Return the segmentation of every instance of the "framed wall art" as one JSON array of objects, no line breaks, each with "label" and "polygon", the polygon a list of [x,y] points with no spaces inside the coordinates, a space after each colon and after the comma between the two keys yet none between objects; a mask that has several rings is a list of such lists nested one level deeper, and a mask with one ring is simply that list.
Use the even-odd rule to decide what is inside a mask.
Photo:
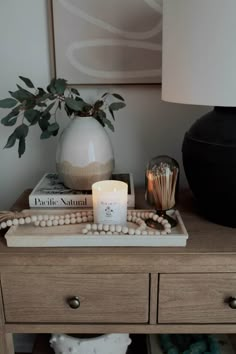
[{"label": "framed wall art", "polygon": [[162,0],[51,0],[51,9],[50,13],[52,28],[52,40],[51,50],[53,55],[54,71],[55,76],[66,78],[69,84],[134,84],[161,83],[161,77]]}]

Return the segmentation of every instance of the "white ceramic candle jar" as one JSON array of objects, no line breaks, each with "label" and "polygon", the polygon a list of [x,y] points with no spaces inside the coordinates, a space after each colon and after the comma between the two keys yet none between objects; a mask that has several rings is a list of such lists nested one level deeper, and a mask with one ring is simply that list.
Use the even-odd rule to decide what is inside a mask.
[{"label": "white ceramic candle jar", "polygon": [[104,224],[117,224],[126,225],[127,211],[128,185],[124,182],[113,180],[107,180],[94,183],[92,186],[93,210],[94,214],[94,222]]}]

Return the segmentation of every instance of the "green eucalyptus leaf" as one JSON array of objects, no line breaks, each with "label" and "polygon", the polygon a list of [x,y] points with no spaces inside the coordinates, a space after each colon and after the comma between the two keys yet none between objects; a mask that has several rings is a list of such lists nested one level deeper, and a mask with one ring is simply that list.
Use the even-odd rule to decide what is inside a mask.
[{"label": "green eucalyptus leaf", "polygon": [[23,102],[29,100],[31,100],[35,97],[32,94],[23,89],[20,89],[14,92],[10,91],[9,92],[13,98],[17,99],[19,102]]},{"label": "green eucalyptus leaf", "polygon": [[25,117],[31,125],[35,125],[38,121],[41,115],[41,112],[37,110],[31,109],[26,111],[25,110],[24,115]]},{"label": "green eucalyptus leaf", "polygon": [[66,98],[65,99],[65,104],[72,110],[77,112],[81,111],[86,107],[84,106],[89,106],[82,100],[76,100],[72,98],[68,97]]},{"label": "green eucalyptus leaf", "polygon": [[56,79],[54,84],[57,94],[62,95],[64,94],[66,87],[66,83],[67,81],[63,79],[59,79],[61,78],[57,79]]},{"label": "green eucalyptus leaf", "polygon": [[55,81],[57,80],[53,79],[52,79],[50,83],[47,87],[47,91],[50,93],[55,94],[57,93],[57,91],[55,87]]},{"label": "green eucalyptus leaf", "polygon": [[17,119],[17,116],[19,112],[20,108],[20,106],[18,106],[15,108],[3,118],[1,119],[1,123],[6,126],[13,126],[15,123]]},{"label": "green eucalyptus leaf", "polygon": [[6,126],[12,126],[16,123],[17,119],[17,116],[13,116],[11,117],[7,116],[3,118],[2,117],[1,123]]},{"label": "green eucalyptus leaf", "polygon": [[54,123],[50,125],[49,124],[48,131],[53,132],[60,130],[59,129],[59,124],[56,122]]},{"label": "green eucalyptus leaf", "polygon": [[15,99],[11,98],[8,98],[0,100],[0,108],[11,108],[15,106],[18,102]]},{"label": "green eucalyptus leaf", "polygon": [[23,137],[25,138],[27,136],[29,129],[29,127],[25,124],[24,123],[22,124],[15,129],[15,131],[17,139],[21,139]]},{"label": "green eucalyptus leaf", "polygon": [[103,118],[103,120],[104,124],[108,126],[109,129],[113,132],[114,132],[114,127],[112,123],[111,123],[109,119],[105,118]]},{"label": "green eucalyptus leaf", "polygon": [[123,97],[120,95],[115,93],[111,94],[116,98],[122,101],[125,101]]},{"label": "green eucalyptus leaf", "polygon": [[23,88],[19,85],[18,84],[16,85],[18,89],[24,92],[26,93],[24,94],[28,94],[29,97],[35,97],[34,94],[33,94],[29,91]]},{"label": "green eucalyptus leaf", "polygon": [[114,113],[110,107],[109,106],[109,111],[113,119],[114,121],[115,119]]},{"label": "green eucalyptus leaf", "polygon": [[108,93],[110,92],[107,92],[103,94],[102,97],[102,98],[110,94]]},{"label": "green eucalyptus leaf", "polygon": [[39,87],[37,89],[38,91],[38,95],[40,96],[44,96],[42,95],[46,94],[46,92],[43,88]]},{"label": "green eucalyptus leaf", "polygon": [[42,117],[47,116],[49,112],[53,107],[55,105],[56,101],[53,102],[47,106],[47,107],[42,113]]},{"label": "green eucalyptus leaf", "polygon": [[3,147],[6,148],[12,148],[10,147],[14,146],[15,143],[17,138],[16,135],[15,130],[8,138],[8,140],[5,146]]},{"label": "green eucalyptus leaf", "polygon": [[51,137],[51,132],[47,130],[45,130],[41,133],[40,138],[41,139],[47,139]]},{"label": "green eucalyptus leaf", "polygon": [[80,94],[78,90],[74,88],[71,88],[71,92],[75,94],[76,95],[80,96]]},{"label": "green eucalyptus leaf", "polygon": [[25,150],[25,137],[22,136],[19,140],[18,149],[18,154],[19,158],[24,154]]},{"label": "green eucalyptus leaf", "polygon": [[30,88],[34,88],[34,86],[31,80],[22,76],[19,76],[19,77],[26,85],[27,86]]},{"label": "green eucalyptus leaf", "polygon": [[123,102],[114,102],[113,104],[112,102],[109,106],[109,110],[116,111],[121,109],[125,107],[127,105]]},{"label": "green eucalyptus leaf", "polygon": [[44,131],[47,130],[47,129],[49,125],[49,124],[48,120],[44,117],[45,118],[41,118],[38,122],[39,126],[43,132]]},{"label": "green eucalyptus leaf", "polygon": [[45,112],[47,113],[42,112],[41,114],[42,118],[46,120],[47,121],[49,121],[51,117],[51,113],[49,112]]}]

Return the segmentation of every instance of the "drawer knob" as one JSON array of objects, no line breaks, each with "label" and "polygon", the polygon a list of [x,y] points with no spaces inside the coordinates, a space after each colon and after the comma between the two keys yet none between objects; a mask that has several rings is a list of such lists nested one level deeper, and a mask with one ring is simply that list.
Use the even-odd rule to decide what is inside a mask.
[{"label": "drawer knob", "polygon": [[230,297],[229,300],[229,305],[232,309],[236,309],[236,298],[234,297]]},{"label": "drawer knob", "polygon": [[72,309],[76,309],[80,307],[80,301],[78,297],[76,296],[73,297],[68,299],[68,303],[69,305]]}]

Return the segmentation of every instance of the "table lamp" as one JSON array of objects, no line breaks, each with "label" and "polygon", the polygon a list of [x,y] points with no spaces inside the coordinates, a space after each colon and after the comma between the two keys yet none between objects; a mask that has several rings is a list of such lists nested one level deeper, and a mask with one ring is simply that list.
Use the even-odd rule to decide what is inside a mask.
[{"label": "table lamp", "polygon": [[163,46],[162,69],[162,100],[170,102],[214,106],[213,110],[196,121],[185,135],[182,148],[183,164],[188,182],[202,214],[210,220],[221,225],[236,227],[236,77],[236,0],[181,0],[163,0]]}]

